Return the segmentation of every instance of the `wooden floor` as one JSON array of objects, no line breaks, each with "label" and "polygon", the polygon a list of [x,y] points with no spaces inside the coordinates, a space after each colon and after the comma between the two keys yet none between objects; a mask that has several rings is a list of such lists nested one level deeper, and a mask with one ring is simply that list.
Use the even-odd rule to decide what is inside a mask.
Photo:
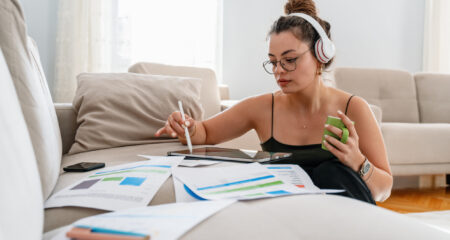
[{"label": "wooden floor", "polygon": [[389,199],[382,203],[377,202],[377,205],[382,207],[388,209],[401,213],[424,212],[429,211],[450,210],[450,187],[445,188],[429,189],[407,189],[393,190]]}]

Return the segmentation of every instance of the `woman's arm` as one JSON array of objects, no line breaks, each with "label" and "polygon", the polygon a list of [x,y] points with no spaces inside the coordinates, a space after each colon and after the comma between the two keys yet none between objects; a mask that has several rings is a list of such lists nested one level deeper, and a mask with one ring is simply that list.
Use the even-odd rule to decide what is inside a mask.
[{"label": "woman's arm", "polygon": [[[254,117],[260,109],[262,104],[257,104],[261,100],[261,96],[256,96],[245,99],[226,110],[204,121],[196,121],[189,116],[185,115],[186,119],[185,123],[189,130],[192,143],[197,145],[204,144],[217,144],[240,136],[253,128],[254,128]],[[164,127],[158,130],[155,136],[159,136],[164,133],[168,134],[174,137],[178,137],[183,144],[186,144],[186,140],[184,135],[183,122],[181,117],[181,113],[177,111],[170,115]]]},{"label": "woman's arm", "polygon": [[[326,140],[336,146],[331,152],[345,164],[358,173],[366,157],[372,166],[369,172],[363,178],[370,190],[375,201],[384,201],[389,197],[392,188],[393,180],[388,160],[385,146],[380,129],[367,103],[364,99],[354,96],[351,101],[348,109],[349,115],[347,116],[342,113],[338,114],[349,130],[350,134],[347,144],[343,144],[337,140],[330,138]],[[334,127],[328,126],[329,131]],[[354,126],[351,121],[355,122]]]}]

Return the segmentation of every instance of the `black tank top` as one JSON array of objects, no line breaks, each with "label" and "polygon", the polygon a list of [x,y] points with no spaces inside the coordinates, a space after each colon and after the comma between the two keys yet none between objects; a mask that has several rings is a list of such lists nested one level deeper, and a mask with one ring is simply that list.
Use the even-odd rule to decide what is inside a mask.
[{"label": "black tank top", "polygon": [[[273,112],[274,108],[274,96],[272,93],[272,112],[271,133],[271,137],[265,142],[260,144],[264,151],[273,152],[288,152],[293,153],[292,158],[286,159],[276,163],[282,163],[297,164],[305,167],[308,166],[316,166],[321,163],[328,160],[335,159],[335,157],[332,153],[321,148],[321,144],[301,145],[292,145],[284,144],[276,140],[273,136],[273,120],[274,116]],[[352,95],[347,102],[345,114],[347,114],[348,107],[351,99],[354,95]]]}]

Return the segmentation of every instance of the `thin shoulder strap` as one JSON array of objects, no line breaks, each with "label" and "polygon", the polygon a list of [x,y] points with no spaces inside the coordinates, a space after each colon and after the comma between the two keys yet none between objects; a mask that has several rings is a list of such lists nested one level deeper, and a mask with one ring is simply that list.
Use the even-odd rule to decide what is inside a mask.
[{"label": "thin shoulder strap", "polygon": [[272,92],[272,114],[271,119],[272,117],[271,122],[271,137],[273,137],[273,123],[274,115],[273,117],[274,113],[273,115],[274,107],[274,95]]},{"label": "thin shoulder strap", "polygon": [[345,110],[345,114],[347,114],[347,112],[350,101],[355,95],[351,95],[347,102],[346,109]]}]

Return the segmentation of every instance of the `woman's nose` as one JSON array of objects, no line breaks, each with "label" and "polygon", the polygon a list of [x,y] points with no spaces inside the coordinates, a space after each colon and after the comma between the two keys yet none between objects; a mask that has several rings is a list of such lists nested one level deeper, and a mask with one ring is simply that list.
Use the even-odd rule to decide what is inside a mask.
[{"label": "woman's nose", "polygon": [[278,61],[274,67],[275,68],[274,70],[274,74],[280,74],[286,72],[282,66],[280,61]]}]

